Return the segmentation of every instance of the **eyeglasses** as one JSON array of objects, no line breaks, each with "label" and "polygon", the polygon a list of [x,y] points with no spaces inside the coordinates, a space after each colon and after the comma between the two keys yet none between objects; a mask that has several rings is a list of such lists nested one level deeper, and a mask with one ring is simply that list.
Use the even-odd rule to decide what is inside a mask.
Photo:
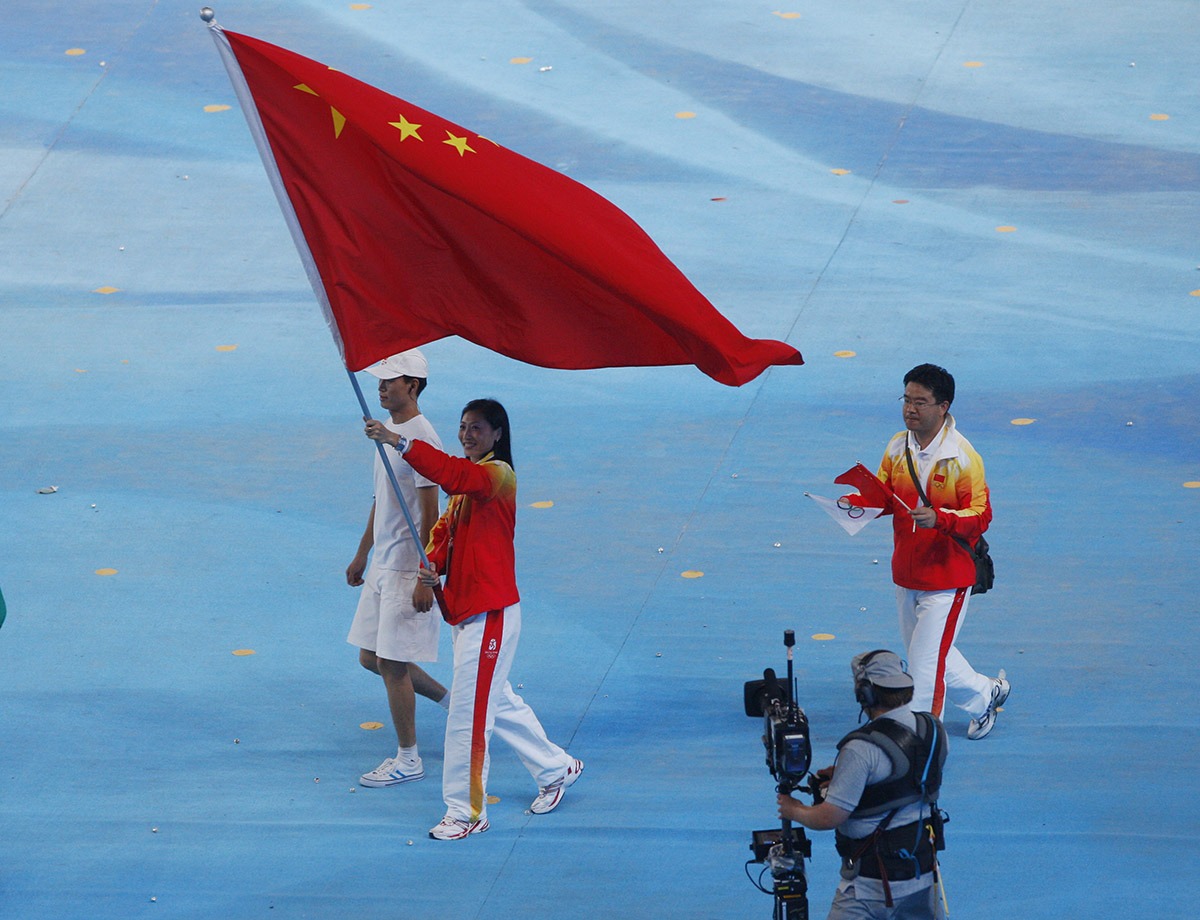
[{"label": "eyeglasses", "polygon": [[914,399],[906,395],[899,396],[897,401],[902,401],[906,407],[911,407],[918,410],[922,410],[941,404],[932,400],[918,399]]}]

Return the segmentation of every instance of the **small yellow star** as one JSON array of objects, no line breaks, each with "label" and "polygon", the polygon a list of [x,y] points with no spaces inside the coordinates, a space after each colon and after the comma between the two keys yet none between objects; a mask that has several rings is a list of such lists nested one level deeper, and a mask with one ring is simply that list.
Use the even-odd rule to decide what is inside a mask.
[{"label": "small yellow star", "polygon": [[476,151],[470,147],[466,137],[458,137],[447,131],[448,138],[443,143],[451,146],[458,150],[460,157],[465,156],[465,152],[470,152],[475,153]]},{"label": "small yellow star", "polygon": [[399,115],[400,122],[389,122],[390,125],[397,128],[400,132],[400,138],[402,142],[410,137],[415,137],[418,141],[423,141],[418,132],[422,125],[408,122],[404,115]]},{"label": "small yellow star", "polygon": [[[330,113],[333,124],[335,138],[339,138],[344,128],[346,121],[345,116],[334,107],[330,106]],[[306,84],[301,83],[293,86],[293,89],[321,98],[319,94]]]}]

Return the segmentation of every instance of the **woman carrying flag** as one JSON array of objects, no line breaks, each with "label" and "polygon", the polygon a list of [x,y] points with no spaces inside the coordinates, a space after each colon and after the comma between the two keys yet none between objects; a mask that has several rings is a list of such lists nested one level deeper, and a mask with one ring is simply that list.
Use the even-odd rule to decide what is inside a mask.
[{"label": "woman carrying flag", "polygon": [[529,808],[533,814],[546,814],[559,805],[564,792],[581,774],[584,764],[550,741],[532,709],[512,690],[508,676],[519,639],[521,619],[515,568],[516,477],[513,471],[510,428],[505,408],[493,399],[478,399],[463,409],[458,436],[466,458],[454,458],[421,441],[405,439],[373,419],[365,423],[368,438],[394,447],[417,472],[440,485],[451,496],[445,512],[434,526],[427,551],[432,569],[422,569],[420,579],[433,587],[444,573],[445,618],[452,628],[454,667],[444,751],[443,796],[448,813],[429,833],[434,839],[457,840],[488,830],[486,788],[492,730],[516,751],[540,790]]}]

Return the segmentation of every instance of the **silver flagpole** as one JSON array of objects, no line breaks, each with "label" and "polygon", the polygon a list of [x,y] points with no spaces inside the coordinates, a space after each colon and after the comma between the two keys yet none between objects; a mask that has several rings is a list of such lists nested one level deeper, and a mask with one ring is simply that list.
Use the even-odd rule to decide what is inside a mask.
[{"label": "silver flagpole", "polygon": [[[200,17],[208,26],[239,102],[273,190],[317,300],[345,366],[344,347],[323,282],[284,184],[251,92],[226,36],[215,18],[215,13],[209,6],[200,9]],[[383,444],[376,442],[376,446],[420,557],[423,568],[429,568],[429,561],[411,512],[404,498],[391,463]],[[364,422],[372,417],[355,374],[345,367],[362,411]],[[441,588],[434,590],[440,607],[445,611]]]}]

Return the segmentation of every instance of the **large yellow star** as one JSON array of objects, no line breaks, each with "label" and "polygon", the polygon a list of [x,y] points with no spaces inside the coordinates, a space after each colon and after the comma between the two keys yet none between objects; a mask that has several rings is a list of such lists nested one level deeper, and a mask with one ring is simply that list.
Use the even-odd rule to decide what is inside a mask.
[{"label": "large yellow star", "polygon": [[400,138],[402,142],[410,137],[415,137],[418,141],[423,141],[418,132],[422,125],[408,122],[404,115],[399,115],[400,122],[389,122],[388,124],[397,128],[400,132]]},{"label": "large yellow star", "polygon": [[448,138],[443,143],[451,146],[458,150],[460,157],[465,156],[465,152],[470,152],[475,153],[476,151],[470,147],[466,137],[458,137],[447,131]]}]

